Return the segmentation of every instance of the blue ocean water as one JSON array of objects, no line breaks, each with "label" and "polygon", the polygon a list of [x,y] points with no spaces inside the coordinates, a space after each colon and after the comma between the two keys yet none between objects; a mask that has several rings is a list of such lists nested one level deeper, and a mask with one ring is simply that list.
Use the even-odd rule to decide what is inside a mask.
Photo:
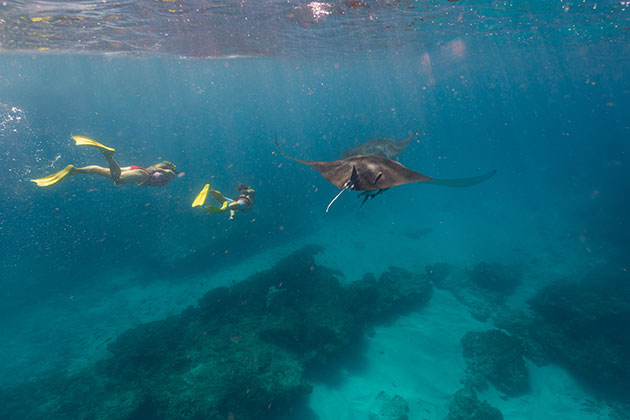
[{"label": "blue ocean water", "polygon": [[[0,357],[0,386],[9,388],[75,372],[110,355],[105,347],[128,329],[178,313],[214,287],[239,283],[307,243],[324,247],[316,262],[344,273],[343,285],[396,265],[423,275],[430,264],[447,263],[462,277],[481,262],[499,263],[522,281],[487,321],[469,317],[470,301],[462,297],[463,283],[440,288],[426,309],[398,323],[379,327],[361,369],[330,363],[328,370],[349,372],[345,381],[329,382],[306,378],[315,388],[297,410],[299,418],[401,418],[374,407],[379,386],[406,398],[410,418],[446,418],[450,399],[456,392],[465,366],[458,340],[469,330],[500,328],[526,343],[527,339],[497,320],[517,308],[548,321],[556,315],[569,325],[581,310],[582,295],[536,295],[558,281],[575,281],[596,298],[585,310],[598,324],[582,327],[585,359],[589,342],[609,343],[592,331],[604,331],[618,346],[610,354],[629,349],[626,324],[630,307],[611,298],[629,295],[628,193],[630,140],[630,4],[622,1],[491,3],[468,1],[225,2],[160,1],[2,2],[0,13],[0,178],[0,308],[4,347]],[[325,208],[339,190],[311,168],[280,156],[274,138],[290,156],[305,160],[336,160],[347,149],[374,138],[404,139],[416,131],[418,135],[396,159],[409,168],[435,178],[468,178],[496,169],[497,175],[480,185],[459,190],[415,183],[392,188],[361,206],[356,192],[345,192],[326,213]],[[610,367],[615,393],[564,352],[539,337],[541,352],[575,402],[566,418],[620,418],[630,387],[630,371],[622,359]],[[164,187],[116,186],[106,179],[79,175],[43,189],[29,181],[73,165],[107,164],[97,149],[75,147],[72,135],[87,136],[114,148],[120,165],[148,166],[163,159],[174,162],[182,175]],[[445,376],[444,399],[433,400],[415,376],[403,376],[410,359],[392,357],[388,379],[370,373],[381,353],[411,347],[439,365],[441,350],[461,362],[458,370]],[[230,222],[226,214],[210,215],[190,204],[206,183],[232,197],[241,182],[256,188],[256,205]],[[541,391],[551,380],[532,357],[527,366],[532,376],[532,391],[519,399],[502,398],[496,385],[474,389],[503,412],[506,418],[550,418],[534,411],[519,417],[519,400],[531,405],[559,397]],[[422,332],[428,319],[435,331],[450,330],[458,336],[431,347]],[[155,418],[156,414],[131,416],[119,413],[86,414],[86,418]],[[12,418],[41,418],[36,414],[14,410]],[[404,329],[408,341],[397,344],[396,326]],[[417,400],[438,408],[423,412]],[[427,383],[441,379],[418,373]],[[597,306],[616,309],[602,315]],[[45,418],[67,418],[58,412]]]}]

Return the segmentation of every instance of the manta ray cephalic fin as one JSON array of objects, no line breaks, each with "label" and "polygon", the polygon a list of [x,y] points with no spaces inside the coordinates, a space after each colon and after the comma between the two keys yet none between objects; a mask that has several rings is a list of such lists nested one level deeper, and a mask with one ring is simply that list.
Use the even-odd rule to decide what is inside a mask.
[{"label": "manta ray cephalic fin", "polygon": [[358,174],[356,168],[356,166],[353,166],[353,168],[352,173],[350,179],[346,182],[341,190],[333,199],[329,204],[326,209],[326,213],[328,213],[329,209],[332,205],[339,197],[343,192],[349,189],[353,189],[355,185],[358,180]]}]

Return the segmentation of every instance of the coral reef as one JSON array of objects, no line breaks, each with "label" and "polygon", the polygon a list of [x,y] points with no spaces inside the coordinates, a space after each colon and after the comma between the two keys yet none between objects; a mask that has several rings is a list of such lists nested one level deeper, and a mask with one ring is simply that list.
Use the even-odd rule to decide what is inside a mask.
[{"label": "coral reef", "polygon": [[467,364],[470,383],[476,386],[482,385],[486,380],[490,382],[500,391],[512,398],[530,392],[529,374],[523,358],[524,352],[523,346],[518,338],[510,336],[499,330],[495,329],[483,332],[468,332],[462,339],[463,354]]},{"label": "coral reef", "polygon": [[[316,264],[313,256],[323,248],[311,245],[279,261],[272,269],[261,272],[231,286],[213,289],[200,299],[198,307],[190,307],[177,316],[141,325],[122,334],[108,346],[112,355],[69,377],[61,374],[13,388],[0,391],[0,418],[5,420],[26,419],[172,420],[193,419],[269,419],[290,413],[302,403],[311,390],[307,380],[308,369],[334,368],[335,357],[353,350],[372,326],[420,307],[429,300],[433,292],[428,276],[411,274],[405,270],[392,267],[377,280],[371,275],[344,287],[337,279],[339,273]],[[383,405],[393,407],[391,400]]]},{"label": "coral reef", "polygon": [[383,272],[377,281],[372,274],[366,274],[361,280],[351,283],[349,287],[350,296],[349,300],[353,311],[362,319],[373,321],[378,320],[384,321],[409,312],[419,305],[427,302],[433,296],[433,289],[430,282],[426,276],[412,273],[404,269],[390,266],[387,271]]},{"label": "coral reef", "polygon": [[381,404],[377,412],[371,412],[368,417],[369,420],[408,420],[409,407],[405,399],[398,395],[392,397],[383,391],[377,395],[377,399]]},{"label": "coral reef", "polygon": [[448,264],[442,263],[427,267],[427,271],[436,288],[448,290],[461,303],[468,308],[472,316],[479,321],[486,322],[489,318],[506,309],[504,304],[506,296],[512,293],[514,289],[520,282],[521,274],[520,270],[508,268],[499,264],[482,262],[478,264],[471,270],[452,270]]},{"label": "coral reef", "polygon": [[538,346],[549,361],[563,365],[572,373],[603,394],[628,400],[627,390],[630,389],[630,337],[626,331],[630,322],[630,273],[620,270],[616,272],[607,267],[600,267],[587,275],[580,281],[567,281],[550,285],[544,288],[529,302],[535,315],[530,319],[524,335]]},{"label": "coral reef", "polygon": [[532,327],[533,317],[520,310],[508,310],[500,312],[494,319],[494,323],[495,327],[502,329],[508,332],[513,336],[519,338],[524,350],[525,357],[533,362],[538,366],[543,366],[549,363],[544,351],[540,344],[536,339],[537,333]]},{"label": "coral reef", "polygon": [[596,268],[579,281],[567,280],[548,285],[540,290],[529,302],[533,312],[528,315],[521,312],[510,312],[497,319],[497,325],[522,339],[528,358],[540,365],[551,362],[563,366],[589,386],[600,396],[628,402],[627,390],[630,386],[630,360],[627,356],[630,352],[630,337],[627,333],[627,327],[630,323],[630,273],[604,266]]},{"label": "coral reef", "polygon": [[516,288],[520,285],[522,277],[521,271],[514,268],[509,267],[496,263],[480,262],[473,267],[473,269],[468,271],[468,275],[471,282],[480,288],[492,291],[497,292],[503,295],[509,295],[513,293]]},{"label": "coral reef", "polygon": [[454,397],[449,406],[449,413],[445,420],[503,420],[503,415],[497,408],[493,407],[485,401],[480,401],[472,388],[466,387],[457,392]]}]

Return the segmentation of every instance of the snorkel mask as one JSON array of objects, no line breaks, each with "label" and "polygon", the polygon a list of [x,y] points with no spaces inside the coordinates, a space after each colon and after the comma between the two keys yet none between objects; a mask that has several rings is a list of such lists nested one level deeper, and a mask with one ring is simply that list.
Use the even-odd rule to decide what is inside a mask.
[{"label": "snorkel mask", "polygon": [[168,161],[163,161],[161,164],[162,167],[167,170],[170,170],[176,174],[180,173],[176,170],[176,165]]}]

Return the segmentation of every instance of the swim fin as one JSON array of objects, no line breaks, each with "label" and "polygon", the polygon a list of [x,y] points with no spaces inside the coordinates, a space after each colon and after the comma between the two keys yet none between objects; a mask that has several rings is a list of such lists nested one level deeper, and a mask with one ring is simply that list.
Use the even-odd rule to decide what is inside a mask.
[{"label": "swim fin", "polygon": [[194,200],[192,204],[192,207],[200,206],[204,204],[208,194],[209,188],[209,184],[206,184],[204,187]]},{"label": "swim fin", "polygon": [[210,205],[205,207],[205,210],[210,214],[214,214],[222,212],[227,210],[228,208],[228,201],[225,201],[220,208],[216,206]]},{"label": "swim fin", "polygon": [[100,143],[86,137],[80,136],[74,136],[72,137],[75,141],[76,145],[80,145],[89,146],[95,147],[102,151],[114,152],[116,150],[113,148],[111,148],[104,145]]},{"label": "swim fin", "polygon": [[73,171],[74,167],[73,165],[68,165],[67,167],[60,171],[45,177],[37,179],[30,180],[35,183],[41,187],[45,187],[53,185],[58,183],[67,177]]}]

